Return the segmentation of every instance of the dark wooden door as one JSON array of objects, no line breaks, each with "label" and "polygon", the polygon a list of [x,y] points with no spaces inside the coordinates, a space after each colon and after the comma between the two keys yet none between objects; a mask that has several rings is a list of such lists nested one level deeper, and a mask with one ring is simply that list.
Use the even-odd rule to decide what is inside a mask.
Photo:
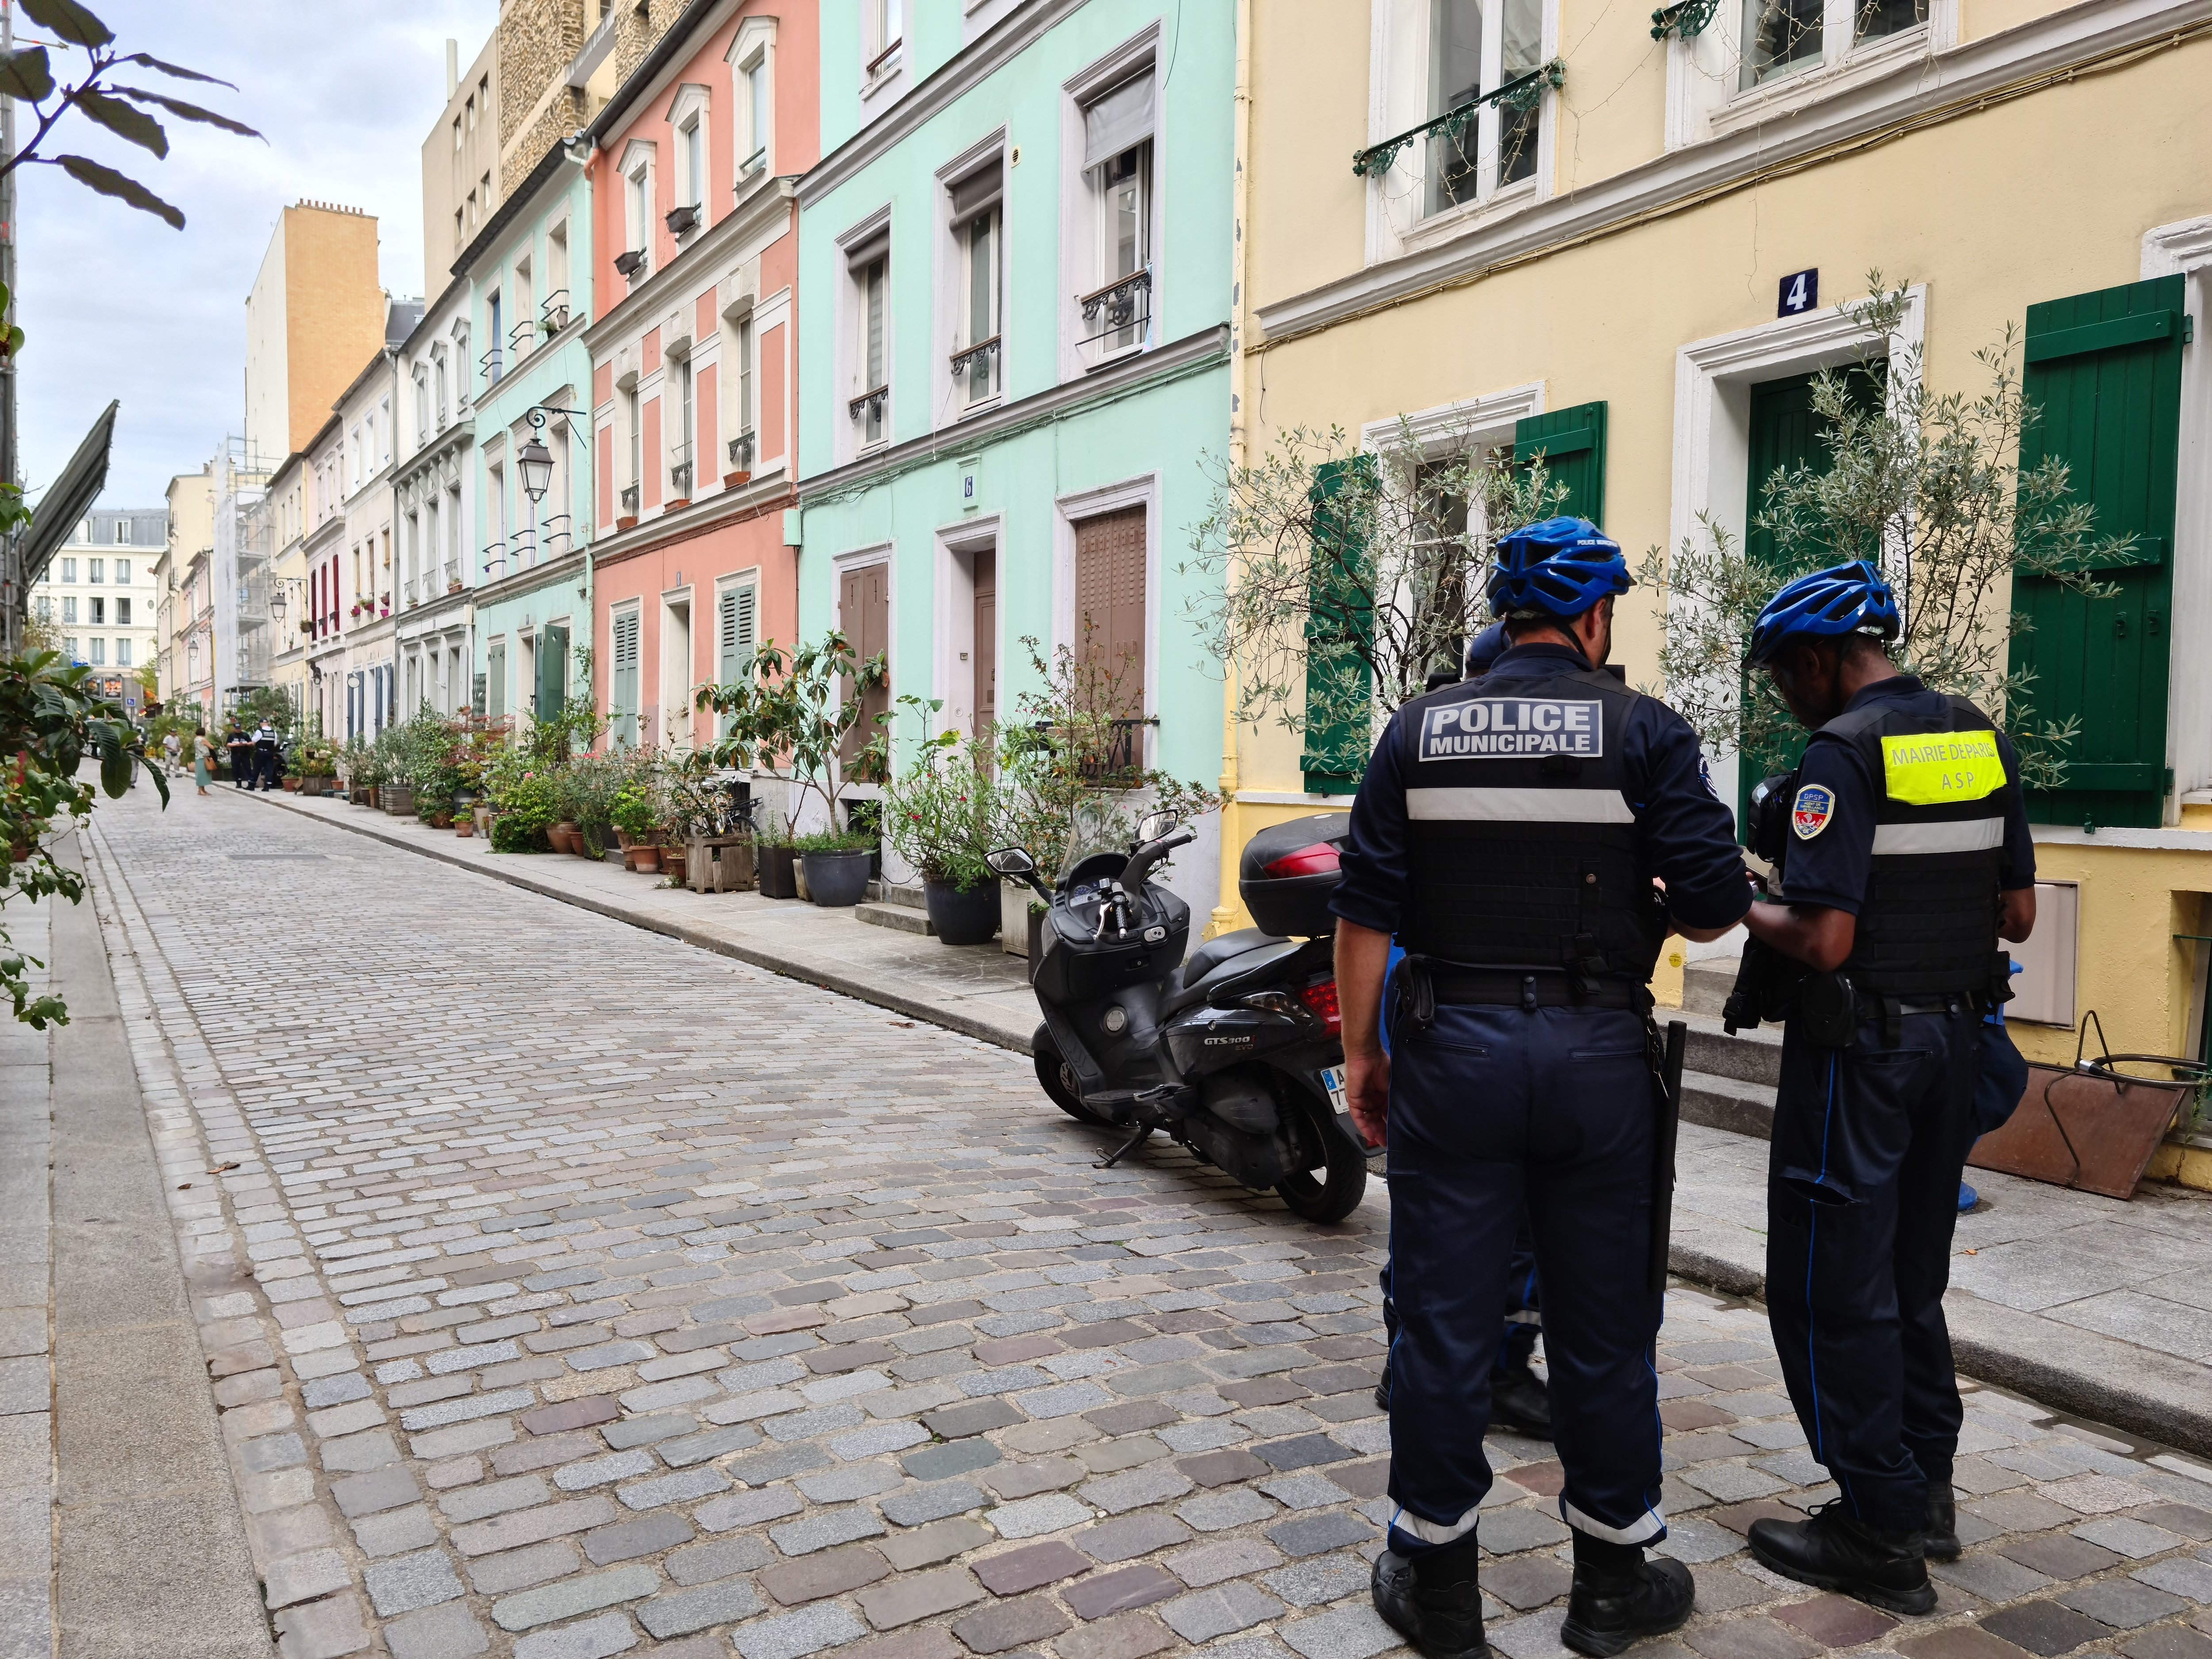
[{"label": "dark wooden door", "polygon": [[[840,586],[840,623],[857,658],[863,662],[888,653],[888,565],[880,563],[842,573]],[[848,735],[841,750],[841,761],[848,767],[856,764],[861,751],[878,732],[875,720],[890,706],[890,690],[888,684],[863,696],[860,719]],[[848,679],[842,694],[849,699],[853,690]]]}]

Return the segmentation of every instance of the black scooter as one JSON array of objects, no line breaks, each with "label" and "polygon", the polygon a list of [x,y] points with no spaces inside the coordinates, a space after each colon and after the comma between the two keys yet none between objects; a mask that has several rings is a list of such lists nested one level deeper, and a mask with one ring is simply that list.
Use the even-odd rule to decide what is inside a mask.
[{"label": "black scooter", "polygon": [[1077,1121],[1126,1131],[1126,1139],[1098,1165],[1109,1168],[1159,1130],[1249,1188],[1275,1190],[1296,1214],[1320,1224],[1341,1220],[1360,1203],[1367,1179],[1366,1154],[1345,1109],[1342,1046],[1326,895],[1336,881],[1336,847],[1348,820],[1328,814],[1263,832],[1244,853],[1246,872],[1260,860],[1258,882],[1239,879],[1254,916],[1285,930],[1243,929],[1206,942],[1185,958],[1190,915],[1182,899],[1147,878],[1196,832],[1165,812],[1146,818],[1127,856],[1103,852],[1079,861],[1054,890],[1045,886],[1026,850],[1003,848],[987,860],[1001,877],[1026,882],[1049,906],[1030,976],[1045,1019],[1032,1040],[1038,1079],[1048,1097]]}]

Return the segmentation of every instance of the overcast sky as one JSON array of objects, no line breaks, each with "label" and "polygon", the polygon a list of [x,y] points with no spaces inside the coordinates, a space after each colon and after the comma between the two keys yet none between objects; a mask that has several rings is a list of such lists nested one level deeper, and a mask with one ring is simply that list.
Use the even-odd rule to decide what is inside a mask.
[{"label": "overcast sky", "polygon": [[[185,211],[185,230],[85,190],[52,167],[21,168],[18,321],[28,336],[21,362],[22,472],[33,492],[52,479],[108,398],[121,400],[105,507],[160,507],[171,475],[198,469],[243,422],[244,301],[282,208],[305,197],[361,208],[380,218],[381,283],[392,294],[417,296],[423,288],[419,146],[445,102],[444,40],[456,37],[465,66],[489,34],[498,0],[88,0],[124,46],[236,82],[238,93],[148,75],[143,84],[239,118],[267,135],[266,143],[165,117],[171,151],[160,160],[70,114],[53,131],[41,154],[81,153],[125,172]],[[56,78],[75,80],[82,54],[55,53]],[[19,136],[33,130],[19,108]]]}]

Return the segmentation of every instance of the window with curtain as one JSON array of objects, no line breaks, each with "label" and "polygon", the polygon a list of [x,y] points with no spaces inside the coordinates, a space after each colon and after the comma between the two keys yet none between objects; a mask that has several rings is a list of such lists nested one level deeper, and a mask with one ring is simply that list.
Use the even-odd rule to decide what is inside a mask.
[{"label": "window with curtain", "polygon": [[[1469,105],[1541,66],[1543,0],[1431,0],[1427,115],[1433,119]],[[1534,174],[1540,100],[1522,110],[1487,103],[1458,132],[1438,131],[1429,137],[1426,172],[1426,210],[1432,214],[1477,201]]]},{"label": "window with curtain", "polygon": [[1083,108],[1085,178],[1095,204],[1097,257],[1088,292],[1079,296],[1082,339],[1092,349],[1095,359],[1143,345],[1148,337],[1152,297],[1150,240],[1154,171],[1155,88],[1149,64],[1142,72],[1087,102]]}]

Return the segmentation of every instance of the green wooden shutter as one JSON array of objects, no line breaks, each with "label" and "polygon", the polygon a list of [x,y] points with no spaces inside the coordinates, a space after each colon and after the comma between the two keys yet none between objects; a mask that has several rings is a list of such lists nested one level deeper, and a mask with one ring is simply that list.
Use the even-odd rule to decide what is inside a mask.
[{"label": "green wooden shutter", "polygon": [[487,653],[487,699],[486,703],[487,717],[492,719],[504,718],[507,712],[507,685],[505,644],[503,641],[489,647]]},{"label": "green wooden shutter", "polygon": [[1334,795],[1355,793],[1369,757],[1371,727],[1373,613],[1360,497],[1377,487],[1379,475],[1372,457],[1362,455],[1318,467],[1310,497],[1315,511],[1309,593],[1305,735],[1301,765],[1307,792]]},{"label": "green wooden shutter", "polygon": [[1516,423],[1515,463],[1524,465],[1540,453],[1543,455],[1548,478],[1555,484],[1565,484],[1568,492],[1554,514],[1583,518],[1603,527],[1607,403],[1601,399],[1522,419]]},{"label": "green wooden shutter", "polygon": [[612,619],[609,715],[611,740],[620,746],[633,746],[638,739],[636,722],[639,708],[639,682],[641,614],[635,610],[616,615]]},{"label": "green wooden shutter", "polygon": [[538,637],[536,661],[536,680],[533,718],[550,721],[562,712],[566,696],[568,629],[563,625],[551,625],[543,630]]},{"label": "green wooden shutter", "polygon": [[2184,279],[2177,275],[2032,305],[2027,311],[2024,394],[2041,416],[2021,436],[2022,471],[2055,456],[2067,464],[2072,494],[2094,507],[2097,537],[2133,535],[2136,544],[2123,559],[2101,561],[2097,580],[2118,587],[2117,598],[2089,599],[2052,580],[2021,577],[2014,581],[2013,611],[2029,628],[2013,640],[2012,669],[2034,675],[2018,725],[2078,714],[2080,732],[2066,750],[2063,787],[2028,795],[2028,817],[2038,822],[2157,827],[2171,780],[2166,763],[2169,642],[2185,301]]},{"label": "green wooden shutter", "polygon": [[[717,641],[718,647],[717,682],[726,686],[738,682],[756,647],[757,621],[757,589],[750,584],[724,588],[718,596]],[[721,735],[727,737],[729,716],[721,719]]]}]

